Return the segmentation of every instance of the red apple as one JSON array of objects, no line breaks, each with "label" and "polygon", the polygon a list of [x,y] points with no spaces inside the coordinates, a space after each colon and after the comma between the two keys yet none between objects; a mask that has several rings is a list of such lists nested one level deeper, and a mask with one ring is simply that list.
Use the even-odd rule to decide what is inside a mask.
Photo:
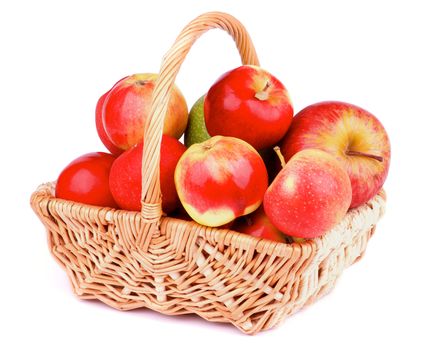
[{"label": "red apple", "polygon": [[328,153],[317,149],[308,149],[299,152],[291,158],[289,162],[283,168],[266,191],[264,199],[264,209],[271,222],[282,232],[291,236],[305,238],[314,238],[322,235],[335,226],[345,215],[350,205],[352,194],[350,179],[341,164],[332,156]]},{"label": "red apple", "polygon": [[285,236],[274,226],[266,215],[262,206],[261,206],[252,213],[246,216],[239,217],[235,222],[231,230],[251,235],[259,238],[263,238],[279,242],[288,243]]},{"label": "red apple", "polygon": [[190,146],[178,162],[175,173],[175,182],[177,191],[182,204],[190,216],[197,222],[204,225],[215,227],[223,225],[233,220],[237,217],[248,214],[258,208],[261,203],[268,184],[268,178],[266,169],[262,159],[254,148],[244,141],[232,137],[214,136],[208,140]]},{"label": "red apple", "polygon": [[366,202],[379,192],[384,183],[387,176],[390,162],[390,144],[388,136],[383,126],[375,116],[363,109],[354,105],[342,102],[329,101],[315,104],[307,107],[301,111],[294,117],[291,127],[281,143],[281,151],[287,160],[301,150],[309,148],[316,148],[327,152],[334,156],[344,167],[349,175],[352,187],[352,198],[351,207],[356,207]]},{"label": "red apple", "polygon": [[[122,153],[115,161],[110,172],[110,190],[115,200],[122,209],[137,211],[141,210],[142,174],[142,170],[143,142]],[[174,182],[174,172],[177,162],[185,151],[186,147],[177,140],[169,136],[163,135],[161,144],[160,161],[160,183],[162,195],[162,205],[164,213],[170,213],[177,207],[179,202]]]},{"label": "red apple", "polygon": [[109,92],[107,92],[101,96],[97,103],[95,113],[95,120],[97,132],[99,136],[99,137],[104,145],[112,154],[117,155],[122,154],[123,150],[117,147],[111,142],[106,133],[103,125],[102,116],[102,110],[104,102]]},{"label": "red apple", "polygon": [[67,165],[60,174],[56,183],[55,194],[57,198],[64,199],[87,204],[105,207],[118,207],[112,196],[109,186],[109,176],[110,170],[115,159],[113,155],[101,152],[94,152],[83,155],[77,158]]},{"label": "red apple", "polygon": [[257,66],[242,66],[226,73],[217,80],[207,93],[204,104],[204,111],[206,127],[211,136],[219,135],[237,137],[249,143],[258,150],[274,145],[283,137],[290,125],[293,115],[293,108],[287,91],[282,83],[268,72]]},{"label": "red apple", "polygon": [[[146,73],[144,74],[135,74],[121,80],[110,90],[105,99],[102,110],[102,117],[104,129],[110,141],[117,147],[123,150],[126,150],[142,141],[143,137],[146,120],[150,112],[152,100],[152,94],[157,78],[157,74]],[[188,116],[186,101],[178,88],[173,86],[166,116],[164,122],[164,126],[163,133],[178,139],[182,136],[187,124]]]}]

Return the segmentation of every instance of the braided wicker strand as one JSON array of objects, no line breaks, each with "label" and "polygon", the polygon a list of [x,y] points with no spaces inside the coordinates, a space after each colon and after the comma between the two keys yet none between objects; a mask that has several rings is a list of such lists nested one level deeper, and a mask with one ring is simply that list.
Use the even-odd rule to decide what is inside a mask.
[{"label": "braided wicker strand", "polygon": [[[161,218],[161,196],[159,176],[159,161],[161,137],[163,128],[163,121],[165,117],[170,95],[170,91],[185,57],[196,40],[207,31],[214,28],[220,28],[232,36],[238,48],[243,64],[260,65],[255,49],[245,28],[239,21],[230,15],[219,12],[211,12],[202,15],[190,22],[182,31],[171,48],[164,57],[153,94],[151,112],[146,124],[144,139],[145,143],[142,166],[142,216],[151,226]],[[152,237],[153,232],[158,232],[152,227],[145,229],[150,233],[141,238],[138,243],[141,249],[146,249]]]},{"label": "braided wicker strand", "polygon": [[231,231],[205,227],[194,223],[167,217],[161,221],[162,240],[154,242],[147,252],[137,250],[133,240],[136,235],[143,234],[141,213],[90,206],[54,198],[54,183],[49,183],[39,187],[31,197],[31,205],[47,230],[48,246],[54,258],[66,271],[75,294],[81,299],[97,299],[119,310],[127,310],[146,307],[168,315],[194,313],[210,321],[231,323],[247,334],[253,334],[275,326],[304,306],[312,303],[332,289],[343,270],[361,258],[378,221],[385,209],[385,194],[381,192],[367,204],[350,211],[340,223],[323,237],[305,243],[288,245],[264,240]]}]

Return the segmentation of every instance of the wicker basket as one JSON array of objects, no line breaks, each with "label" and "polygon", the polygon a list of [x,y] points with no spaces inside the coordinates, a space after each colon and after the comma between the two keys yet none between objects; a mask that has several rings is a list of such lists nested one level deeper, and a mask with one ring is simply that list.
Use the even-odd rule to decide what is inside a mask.
[{"label": "wicker basket", "polygon": [[164,58],[154,94],[151,114],[146,127],[142,177],[142,212],[133,212],[92,206],[54,198],[54,183],[43,184],[31,195],[31,206],[46,227],[49,249],[56,260],[67,272],[75,294],[83,299],[97,299],[117,309],[124,310],[146,307],[168,315],[194,313],[210,321],[231,323],[245,333],[252,334],[275,326],[291,314],[330,291],[342,270],[361,257],[385,207],[385,194],[381,192],[365,205],[349,211],[345,218],[332,230],[320,238],[300,244],[284,244],[257,238],[225,229],[219,229],[202,226],[192,221],[185,221],[162,215],[159,176],[160,143],[164,118],[169,98],[169,92],[184,59],[195,40],[208,29],[219,28],[229,33],[236,42],[243,64],[259,64],[254,48],[244,27],[233,17],[224,13],[212,12],[200,16],[186,26]]}]

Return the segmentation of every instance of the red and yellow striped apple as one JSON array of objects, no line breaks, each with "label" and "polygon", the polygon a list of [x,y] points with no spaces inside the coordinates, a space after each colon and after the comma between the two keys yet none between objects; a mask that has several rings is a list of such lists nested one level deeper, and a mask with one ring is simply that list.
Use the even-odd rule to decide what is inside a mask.
[{"label": "red and yellow striped apple", "polygon": [[260,67],[244,65],[228,72],[219,78],[208,91],[204,103],[204,113],[206,128],[211,136],[219,135],[237,137],[249,143],[258,150],[274,145],[283,137],[290,125],[293,115],[293,108],[287,91],[283,84],[271,74]]},{"label": "red and yellow striped apple", "polygon": [[95,120],[97,132],[100,139],[104,145],[112,154],[117,155],[115,156],[122,154],[123,150],[114,145],[110,140],[107,135],[103,125],[102,118],[102,111],[103,105],[109,91],[108,91],[100,97],[97,103],[95,113]]},{"label": "red and yellow striped apple", "polygon": [[322,235],[335,226],[344,216],[349,208],[352,196],[352,191],[349,177],[341,164],[332,156],[328,153],[317,149],[306,149],[295,154],[281,170],[267,190],[264,199],[264,211],[274,225],[285,234],[296,237],[307,238],[314,238]]},{"label": "red and yellow striped apple", "polygon": [[[126,150],[142,141],[144,133],[145,124],[151,108],[152,98],[152,94],[158,75],[149,73],[131,75],[117,82],[107,95],[103,103],[102,112],[102,120],[104,129],[110,141],[119,149]],[[175,86],[173,86],[168,107],[166,116],[164,122],[163,134],[179,139],[182,135],[186,127],[188,118],[188,112],[186,102],[180,90]]]},{"label": "red and yellow striped apple", "polygon": [[204,225],[215,227],[223,225],[240,216],[248,214],[259,208],[268,185],[268,177],[264,162],[254,148],[244,141],[233,137],[215,136],[208,140],[190,146],[180,159],[176,167],[175,176],[176,189],[182,204],[189,215],[197,222]]},{"label": "red and yellow striped apple", "polygon": [[[109,138],[104,128],[103,119],[103,111],[104,101],[106,100],[108,93],[113,89],[110,89],[105,93],[101,96],[97,102],[95,112],[95,120],[97,132],[100,139],[104,145],[112,154],[117,156],[121,154],[123,150],[114,145]],[[122,81],[128,77],[125,77],[117,81],[115,85]]]},{"label": "red and yellow striped apple", "polygon": [[258,238],[262,238],[279,242],[288,243],[285,235],[281,232],[274,226],[266,215],[262,206],[260,206],[257,210],[246,216],[239,217],[232,226],[232,230],[250,235]]},{"label": "red and yellow striped apple", "polygon": [[[180,219],[186,221],[195,222],[186,211],[182,205],[175,210],[175,211],[171,213],[171,217],[173,218]],[[231,229],[235,222],[235,220],[234,220],[227,223],[218,227],[220,229]]]},{"label": "red and yellow striped apple", "polygon": [[303,149],[316,148],[327,152],[334,156],[345,168],[350,178],[353,193],[351,207],[356,207],[366,202],[379,192],[384,183],[387,176],[390,162],[390,144],[388,136],[383,126],[375,116],[363,109],[354,105],[342,102],[327,101],[308,106],[296,115],[288,132],[281,142],[281,151],[287,161],[295,154]]}]

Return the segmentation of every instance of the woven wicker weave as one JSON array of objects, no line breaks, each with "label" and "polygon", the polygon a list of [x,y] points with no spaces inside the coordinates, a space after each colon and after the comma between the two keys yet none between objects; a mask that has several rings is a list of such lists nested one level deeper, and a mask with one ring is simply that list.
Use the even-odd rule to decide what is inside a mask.
[{"label": "woven wicker weave", "polygon": [[205,227],[190,221],[184,221],[162,215],[159,176],[159,156],[163,121],[169,98],[169,92],[181,65],[191,46],[201,34],[212,28],[222,28],[234,38],[244,64],[259,64],[254,48],[244,27],[233,17],[224,13],[212,12],[200,16],[187,25],[164,58],[154,92],[151,115],[146,127],[142,179],[142,212],[136,212],[96,207],[54,198],[54,182],[41,185],[31,197],[31,205],[47,229],[49,249],[59,264],[66,270],[76,295],[83,299],[98,299],[117,309],[124,310],[145,307],[170,315],[194,313],[210,321],[231,323],[249,335],[273,327],[291,314],[329,291],[343,270],[361,257],[385,207],[385,194],[381,192],[365,205],[349,211],[345,218],[332,230],[320,238],[300,244],[277,243],[228,230]]}]

